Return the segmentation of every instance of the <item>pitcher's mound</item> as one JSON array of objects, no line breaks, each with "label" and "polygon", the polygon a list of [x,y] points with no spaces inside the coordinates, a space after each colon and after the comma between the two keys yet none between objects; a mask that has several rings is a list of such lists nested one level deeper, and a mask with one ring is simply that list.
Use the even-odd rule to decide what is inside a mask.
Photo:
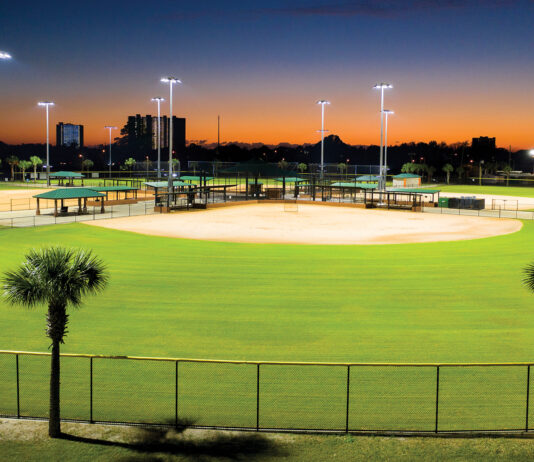
[{"label": "pitcher's mound", "polygon": [[499,219],[394,211],[372,210],[299,203],[297,213],[285,212],[283,204],[255,204],[218,208],[204,211],[184,212],[102,220],[87,223],[92,225],[146,234],[181,238],[220,241],[255,243],[328,244],[387,244],[444,241],[481,238],[516,232],[522,228],[520,220]]}]

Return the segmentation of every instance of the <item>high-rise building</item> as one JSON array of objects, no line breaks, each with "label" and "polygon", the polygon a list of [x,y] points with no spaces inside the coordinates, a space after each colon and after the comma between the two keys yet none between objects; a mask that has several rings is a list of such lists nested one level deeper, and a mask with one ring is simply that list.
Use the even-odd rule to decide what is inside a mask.
[{"label": "high-rise building", "polygon": [[495,150],[496,148],[496,138],[494,137],[488,137],[480,136],[482,137],[474,138],[472,140],[472,148],[475,150]]},{"label": "high-rise building", "polygon": [[[157,116],[148,115],[144,116],[138,115],[128,117],[127,123],[120,133],[126,137],[127,145],[131,148],[145,152],[157,149],[157,128],[158,130]],[[180,153],[185,150],[186,138],[186,119],[173,116],[173,149],[176,153]],[[160,140],[161,150],[169,147],[169,118],[166,116],[161,116],[161,135]]]},{"label": "high-rise building", "polygon": [[84,129],[83,125],[77,125],[69,123],[64,124],[63,122],[59,122],[56,127],[56,143],[57,147],[61,147],[65,146],[69,147],[82,148],[84,145]]}]

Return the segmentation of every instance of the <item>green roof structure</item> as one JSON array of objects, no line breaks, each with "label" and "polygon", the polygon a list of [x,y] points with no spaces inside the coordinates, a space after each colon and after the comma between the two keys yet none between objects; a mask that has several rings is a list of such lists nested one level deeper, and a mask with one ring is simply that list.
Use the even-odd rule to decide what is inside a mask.
[{"label": "green roof structure", "polygon": [[52,178],[85,178],[83,177],[85,176],[80,173],[67,171],[60,171],[50,174],[51,179]]},{"label": "green roof structure", "polygon": [[368,189],[375,189],[379,186],[378,185],[377,183],[362,183],[358,182],[354,183],[344,182],[337,182],[330,185],[333,187],[349,188]]},{"label": "green roof structure", "polygon": [[423,188],[395,188],[391,189],[388,189],[387,192],[409,193],[428,194],[435,194],[440,192],[440,190],[431,189]]},{"label": "green roof structure", "polygon": [[114,192],[118,191],[120,192],[133,191],[138,189],[137,187],[125,186],[104,186],[100,187],[92,186],[91,187],[87,187],[84,189],[89,189],[93,191],[102,192]]},{"label": "green roof structure", "polygon": [[371,175],[363,175],[356,178],[357,183],[358,182],[378,182],[379,178],[379,176]]},{"label": "green roof structure", "polygon": [[61,200],[83,198],[104,197],[105,195],[90,189],[86,188],[60,188],[49,191],[32,196],[39,199],[57,200]]},{"label": "green roof structure", "polygon": [[421,176],[419,175],[408,173],[402,173],[400,174],[393,177],[393,178],[397,179],[412,178],[421,178]]},{"label": "green roof structure", "polygon": [[[145,182],[144,184],[149,187],[154,188],[161,188],[168,187],[168,182],[166,181],[158,181],[156,182]],[[173,180],[173,186],[175,187],[188,186],[195,186],[197,185],[193,184],[175,180],[174,182]]]},{"label": "green roof structure", "polygon": [[[305,179],[297,177],[286,177],[285,180],[285,182],[290,183],[298,183],[306,181]],[[275,181],[279,182],[283,182],[284,180],[284,178],[276,178]]]},{"label": "green roof structure", "polygon": [[191,182],[194,181],[198,182],[205,179],[206,181],[210,181],[213,180],[213,177],[206,176],[206,177],[197,176],[183,175],[185,176],[180,176],[180,180],[183,181],[187,181]]}]

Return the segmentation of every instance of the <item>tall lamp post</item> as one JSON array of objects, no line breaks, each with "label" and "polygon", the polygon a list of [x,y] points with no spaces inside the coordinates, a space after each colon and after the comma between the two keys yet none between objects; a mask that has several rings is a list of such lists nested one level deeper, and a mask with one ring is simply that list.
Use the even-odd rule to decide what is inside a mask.
[{"label": "tall lamp post", "polygon": [[9,53],[4,51],[0,51],[0,59],[4,60],[8,60],[12,58],[12,57]]},{"label": "tall lamp post", "polygon": [[161,103],[165,99],[161,97],[155,97],[150,100],[157,102],[158,111],[157,122],[157,172],[158,180],[161,176],[161,120],[160,122],[161,115],[161,109],[160,111]]},{"label": "tall lamp post", "polygon": [[112,169],[112,160],[111,153],[112,137],[112,133],[111,135],[112,130],[117,129],[117,127],[113,126],[105,126],[105,129],[108,129],[109,133],[109,176],[111,179]]},{"label": "tall lamp post", "polygon": [[47,182],[47,186],[50,186],[50,170],[49,147],[49,107],[54,106],[54,102],[48,101],[37,102],[39,106],[45,107],[46,111],[46,160]]},{"label": "tall lamp post", "polygon": [[172,192],[173,186],[173,179],[172,175],[173,171],[172,161],[173,147],[173,112],[172,108],[173,102],[173,84],[181,84],[182,82],[178,79],[174,77],[166,77],[162,78],[160,82],[169,83],[169,148],[169,163],[168,168],[169,172],[168,179],[168,207],[170,207],[170,197]]},{"label": "tall lamp post", "polygon": [[324,114],[325,108],[324,110],[325,105],[330,105],[330,102],[326,100],[320,100],[316,102],[318,103],[316,104],[321,105],[321,131],[320,129],[321,135],[321,156],[320,171],[320,175],[321,181],[324,177],[324,135],[325,131],[324,126]]},{"label": "tall lamp post", "polygon": [[385,190],[384,174],[383,170],[384,148],[383,140],[384,124],[384,90],[393,88],[391,84],[382,82],[382,83],[377,84],[372,88],[380,90],[381,97],[380,102],[381,126],[380,149],[379,186],[379,190]]},{"label": "tall lamp post", "polygon": [[387,182],[387,163],[388,135],[388,117],[393,114],[395,113],[391,110],[387,110],[386,108],[383,112],[385,117],[385,127],[384,148],[384,168],[385,172],[384,185],[385,186]]}]

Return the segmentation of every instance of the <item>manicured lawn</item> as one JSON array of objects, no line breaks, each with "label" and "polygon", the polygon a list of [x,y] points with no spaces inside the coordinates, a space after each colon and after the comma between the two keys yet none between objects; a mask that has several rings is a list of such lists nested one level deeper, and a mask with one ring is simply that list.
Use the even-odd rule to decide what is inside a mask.
[{"label": "manicured lawn", "polygon": [[29,422],[8,422],[11,431],[5,430],[0,442],[2,461],[28,461],[59,460],[67,462],[126,460],[130,461],[223,462],[249,461],[266,462],[284,461],[299,462],[352,461],[449,461],[477,461],[484,462],[510,461],[519,462],[532,460],[534,456],[534,441],[522,439],[481,439],[398,438],[343,436],[275,435],[270,434],[209,432],[187,432],[181,435],[151,433],[131,428],[63,424],[69,439],[51,440],[46,438],[45,424]]},{"label": "manicured lawn", "polygon": [[[111,276],[110,286],[101,297],[89,299],[81,309],[71,311],[69,332],[62,352],[202,358],[293,361],[402,362],[491,362],[534,361],[534,297],[521,284],[523,267],[534,260],[534,222],[525,222],[523,230],[511,235],[477,240],[440,243],[371,246],[313,246],[236,244],[162,238],[96,228],[78,224],[1,231],[1,272],[18,265],[29,248],[53,244],[91,248],[108,263]],[[261,367],[260,426],[265,427],[345,428],[347,370],[343,367],[270,366]],[[349,427],[353,429],[435,429],[436,368],[357,368],[351,370]],[[440,429],[522,429],[525,422],[526,367],[516,368],[446,368],[441,371]],[[175,363],[98,359],[94,361],[94,419],[155,422],[175,417]],[[191,418],[199,425],[256,426],[256,366],[179,363],[179,416]],[[50,343],[44,333],[44,309],[29,311],[1,303],[0,349],[46,351]],[[24,357],[20,357],[21,415],[47,416],[48,357]],[[63,359],[63,417],[89,419],[89,359]],[[14,357],[2,355],[0,359],[0,414],[16,414]]]},{"label": "manicured lawn", "polygon": [[445,192],[453,192],[463,194],[481,194],[496,195],[513,196],[534,198],[534,183],[532,187],[516,186],[500,186],[458,185],[454,185],[440,185],[435,188]]}]

